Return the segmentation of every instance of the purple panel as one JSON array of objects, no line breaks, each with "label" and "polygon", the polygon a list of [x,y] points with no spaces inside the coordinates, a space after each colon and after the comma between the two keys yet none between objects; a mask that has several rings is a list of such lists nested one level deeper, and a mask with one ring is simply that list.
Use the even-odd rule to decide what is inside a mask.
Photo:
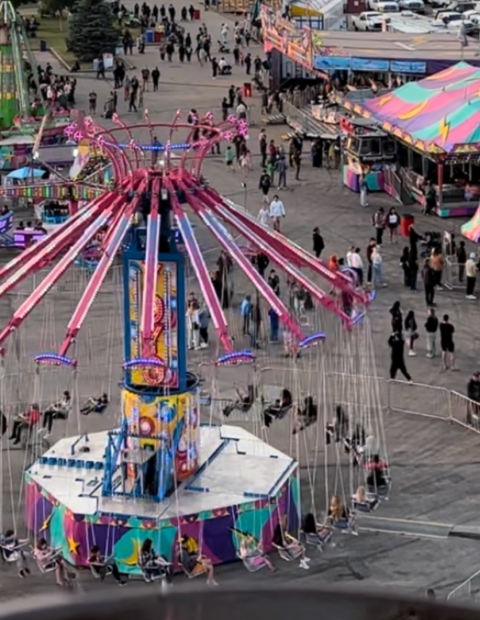
[{"label": "purple panel", "polygon": [[113,524],[109,525],[103,524],[89,524],[85,531],[86,543],[88,547],[95,545],[99,546],[101,553],[107,556],[113,555],[113,547],[126,533],[130,531],[130,528]]},{"label": "purple panel", "polygon": [[212,561],[215,564],[232,561],[236,559],[236,550],[233,543],[232,529],[235,523],[232,513],[225,516],[210,519],[203,522],[203,551]]}]

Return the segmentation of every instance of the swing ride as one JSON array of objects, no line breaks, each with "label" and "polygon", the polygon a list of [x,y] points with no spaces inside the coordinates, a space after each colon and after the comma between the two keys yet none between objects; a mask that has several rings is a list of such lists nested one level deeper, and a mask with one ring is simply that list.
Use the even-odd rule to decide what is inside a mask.
[{"label": "swing ride", "polygon": [[[217,142],[246,134],[247,124],[234,118],[215,126],[209,113],[194,126],[182,122],[179,111],[171,124],[151,122],[146,112],[145,122],[128,127],[114,116],[115,128],[106,130],[81,114],[66,130],[67,138],[91,144],[109,158],[114,176],[111,185],[43,239],[0,268],[0,300],[31,276],[41,276],[0,332],[0,349],[7,361],[16,335],[35,308],[51,293],[96,238],[99,251],[63,338],[53,349],[36,354],[36,377],[63,369],[76,377],[83,363],[77,344],[82,327],[120,252],[123,276],[123,380],[121,384],[121,416],[116,428],[92,433],[82,430],[78,392],[73,388],[73,404],[78,421],[78,434],[61,439],[41,455],[34,450],[35,461],[25,471],[26,524],[33,537],[44,537],[73,565],[86,565],[91,545],[97,545],[105,557],[114,557],[125,573],[141,573],[139,555],[142,542],[151,537],[156,551],[178,568],[178,541],[183,535],[196,541],[197,548],[215,564],[238,559],[241,537],[251,536],[270,552],[275,528],[287,521],[290,532],[299,532],[301,512],[298,469],[299,431],[296,435],[296,458],[270,445],[265,428],[262,439],[238,425],[212,424],[200,425],[200,378],[187,368],[187,332],[184,310],[198,303],[192,298],[186,299],[186,264],[188,260],[210,313],[219,344],[219,354],[210,365],[212,373],[231,373],[244,368],[256,375],[268,375],[269,369],[257,372],[256,350],[237,350],[221,299],[212,281],[191,220],[192,213],[254,287],[259,297],[275,312],[291,340],[292,366],[288,371],[296,385],[287,410],[303,400],[302,395],[315,394],[318,403],[315,430],[322,437],[336,405],[358,412],[349,422],[363,425],[382,441],[381,412],[373,351],[366,312],[371,296],[357,289],[351,272],[334,271],[282,235],[259,224],[252,216],[218,194],[202,175],[203,160]],[[229,229],[266,256],[313,298],[320,317],[308,335],[295,313],[281,300],[245,256]],[[338,442],[334,442],[337,456],[336,493],[343,455]],[[314,357],[316,366],[303,374],[301,363]],[[268,414],[282,424],[272,400]],[[218,406],[213,380],[211,406]],[[358,473],[350,473],[350,484],[359,478]],[[329,294],[321,288],[320,281],[328,283]],[[309,476],[317,464],[308,462]],[[302,442],[310,440],[302,429]],[[158,147],[157,134],[165,140]],[[186,137],[175,144],[178,134]],[[146,225],[138,225],[142,214]]]}]

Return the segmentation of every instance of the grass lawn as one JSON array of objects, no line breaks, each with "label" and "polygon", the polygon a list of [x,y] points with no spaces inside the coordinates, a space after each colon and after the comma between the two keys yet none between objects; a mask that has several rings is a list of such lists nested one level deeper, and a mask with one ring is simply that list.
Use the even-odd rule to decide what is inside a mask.
[{"label": "grass lawn", "polygon": [[[62,22],[55,18],[39,18],[40,25],[37,31],[37,39],[30,39],[30,43],[32,50],[39,50],[40,46],[40,40],[46,40],[48,48],[53,48],[69,66],[73,65],[76,59],[72,52],[67,51],[66,44],[66,40],[68,29],[68,24],[65,18]],[[90,62],[80,62],[81,70],[92,70],[94,64]],[[129,29],[135,39],[141,30],[133,28]]]}]

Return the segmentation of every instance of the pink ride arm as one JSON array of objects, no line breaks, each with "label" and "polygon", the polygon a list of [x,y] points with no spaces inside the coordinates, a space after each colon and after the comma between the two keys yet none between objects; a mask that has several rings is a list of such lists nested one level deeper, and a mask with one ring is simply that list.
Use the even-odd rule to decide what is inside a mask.
[{"label": "pink ride arm", "polygon": [[68,251],[56,265],[50,273],[26,300],[14,314],[7,326],[0,334],[0,344],[1,346],[12,332],[12,331],[19,327],[36,305],[38,305],[43,298],[55,284],[63,275],[68,268],[74,261],[79,253],[102,227],[106,225],[112,214],[111,206],[103,213],[91,224],[77,241],[72,245]]},{"label": "pink ride arm", "polygon": [[[108,237],[108,242],[98,264],[83,293],[79,303],[67,327],[67,333],[59,351],[59,356],[66,356],[69,348],[73,341],[77,336],[81,328],[90,308],[100,289],[124,238],[130,227],[132,222],[133,215],[138,205],[140,198],[136,197],[130,204],[124,204],[121,208],[119,215],[115,219]],[[119,197],[116,202],[125,201],[125,197]]]},{"label": "pink ride arm", "polygon": [[185,191],[186,199],[192,208],[214,235],[221,244],[238,264],[253,284],[279,316],[280,320],[286,325],[289,330],[299,341],[303,340],[304,336],[299,326],[291,316],[287,308],[253,267],[233,241],[228,233],[220,223],[204,209],[194,196],[189,192],[187,186],[180,181],[179,186]]},{"label": "pink ride arm", "polygon": [[171,197],[174,214],[189,256],[193,266],[203,295],[212,315],[213,324],[219,336],[223,346],[227,352],[234,352],[234,347],[228,329],[228,324],[224,313],[216,293],[211,282],[208,270],[194,234],[189,219],[183,211],[175,195],[171,184],[167,183]]},{"label": "pink ride arm", "polygon": [[369,303],[369,298],[366,294],[355,290],[350,279],[340,272],[333,272],[303,249],[298,246],[293,242],[282,235],[272,230],[268,230],[257,222],[252,216],[230,205],[212,189],[206,188],[205,193],[218,204],[223,206],[256,233],[259,237],[268,242],[270,246],[275,248],[279,253],[290,260],[298,266],[308,267],[317,273],[329,282],[329,283],[343,291],[350,293],[356,300],[364,304]]},{"label": "pink ride arm", "polygon": [[158,258],[160,231],[159,201],[160,195],[160,178],[155,178],[153,182],[150,210],[147,224],[146,239],[144,286],[140,327],[140,332],[142,339],[143,357],[148,358],[152,356],[151,352],[154,329],[154,311],[155,299],[157,288],[158,262]]},{"label": "pink ride arm", "polygon": [[[62,227],[62,232],[55,236],[55,231],[39,243],[34,245],[8,264],[0,272],[3,277],[16,269],[20,264],[25,264],[0,286],[0,298],[12,289],[24,279],[50,262],[65,248],[75,242],[83,231],[91,222],[93,218],[97,217],[107,208],[114,198],[110,195],[92,203],[65,223],[75,222],[68,227]],[[25,260],[17,260],[23,257]]]},{"label": "pink ride arm", "polygon": [[244,237],[260,249],[283,270],[285,271],[304,288],[322,305],[329,310],[338,315],[347,326],[351,325],[351,318],[337,306],[332,298],[327,295],[301,272],[298,268],[293,265],[283,256],[273,249],[258,236],[250,230],[248,226],[239,221],[234,215],[230,213],[221,205],[215,205],[214,201],[209,197],[202,194],[202,200],[217,214],[227,223],[235,229]]}]

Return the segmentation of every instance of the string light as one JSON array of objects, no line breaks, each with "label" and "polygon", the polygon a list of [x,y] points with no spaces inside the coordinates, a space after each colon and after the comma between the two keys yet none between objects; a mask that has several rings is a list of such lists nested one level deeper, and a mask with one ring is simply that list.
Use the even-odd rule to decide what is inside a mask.
[{"label": "string light", "polygon": [[229,353],[221,357],[216,360],[215,365],[231,365],[239,363],[250,363],[255,361],[255,357],[251,350],[243,350],[245,351],[235,352]]},{"label": "string light", "polygon": [[34,359],[37,364],[43,364],[62,365],[66,366],[75,367],[77,363],[76,361],[68,357],[52,353],[50,354],[43,354],[37,355]]},{"label": "string light", "polygon": [[305,338],[299,342],[299,347],[303,349],[325,339],[326,337],[325,333],[323,332],[319,332],[317,333],[309,336]]}]

